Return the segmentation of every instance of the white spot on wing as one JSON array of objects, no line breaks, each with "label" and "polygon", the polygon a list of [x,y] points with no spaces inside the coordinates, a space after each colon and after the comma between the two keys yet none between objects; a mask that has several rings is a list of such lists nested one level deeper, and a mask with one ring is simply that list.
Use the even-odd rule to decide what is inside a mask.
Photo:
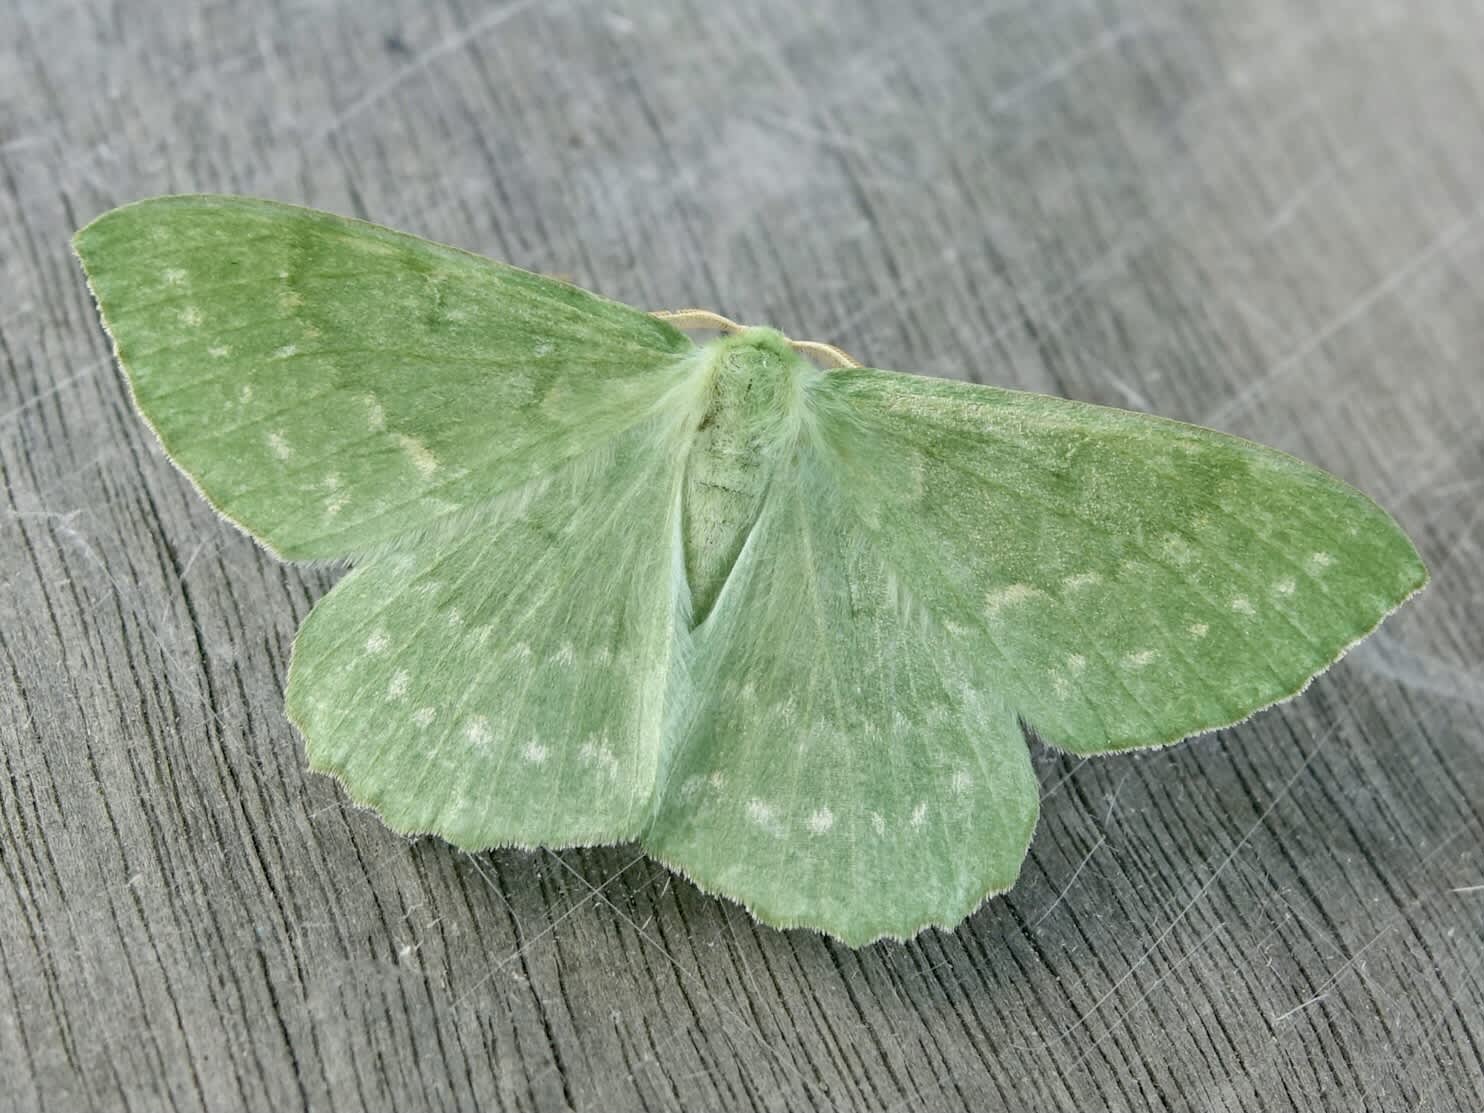
[{"label": "white spot on wing", "polygon": [[396,434],[395,439],[414,467],[423,478],[430,478],[438,468],[439,461],[432,451],[418,438],[402,434]]},{"label": "white spot on wing", "polygon": [[266,440],[270,451],[280,460],[287,460],[292,454],[292,450],[281,431],[274,431],[267,434]]},{"label": "white spot on wing", "polygon": [[771,834],[777,835],[781,834],[773,807],[764,801],[755,798],[748,801],[746,808],[747,815],[756,825]]},{"label": "white spot on wing", "polygon": [[1122,662],[1126,668],[1137,670],[1146,667],[1156,659],[1157,653],[1154,649],[1143,649],[1125,655]]},{"label": "white spot on wing", "polygon": [[807,826],[812,833],[819,835],[826,833],[831,829],[834,823],[834,817],[828,807],[821,807],[813,812],[807,819]]},{"label": "white spot on wing", "polygon": [[436,714],[435,709],[429,706],[425,706],[417,710],[412,717],[414,723],[420,727],[426,727],[432,723]]},{"label": "white spot on wing", "polygon": [[962,769],[955,771],[952,777],[951,784],[953,791],[960,794],[968,791],[973,786],[973,779],[971,774],[967,770]]},{"label": "white spot on wing", "polygon": [[1083,672],[1087,664],[1086,656],[1079,654],[1072,654],[1067,659],[1067,666],[1070,672],[1075,674]]},{"label": "white spot on wing", "polygon": [[1195,551],[1186,539],[1178,534],[1166,534],[1163,540],[1164,551],[1176,565],[1187,565],[1195,556]]},{"label": "white spot on wing", "polygon": [[546,761],[548,754],[547,748],[539,743],[531,742],[524,748],[523,755],[526,761],[537,765],[542,764]]},{"label": "white spot on wing", "polygon": [[885,819],[878,813],[872,812],[870,816],[870,820],[873,830],[879,836],[884,834],[885,830]]},{"label": "white spot on wing", "polygon": [[1041,594],[1038,589],[1031,585],[1023,583],[1015,583],[1003,588],[993,590],[987,593],[985,599],[985,609],[987,614],[994,615],[1005,607],[1028,600]]},{"label": "white spot on wing", "polygon": [[371,654],[379,654],[385,651],[391,644],[387,635],[383,630],[377,630],[369,635],[365,644],[366,651]]},{"label": "white spot on wing", "polygon": [[481,716],[470,720],[466,725],[464,733],[466,739],[473,745],[482,746],[488,743],[491,737],[487,718]]},{"label": "white spot on wing", "polygon": [[204,317],[200,309],[193,305],[184,307],[180,313],[180,319],[183,324],[189,327],[197,327],[202,324]]},{"label": "white spot on wing", "polygon": [[388,685],[387,696],[388,700],[399,700],[405,696],[409,684],[410,676],[408,670],[402,669],[394,673]]},{"label": "white spot on wing", "polygon": [[1087,571],[1066,576],[1062,581],[1063,586],[1069,590],[1077,590],[1092,586],[1100,582],[1102,578],[1099,573],[1092,571]]},{"label": "white spot on wing", "polygon": [[341,476],[332,472],[323,479],[323,486],[327,493],[325,504],[325,515],[332,517],[338,514],[343,508],[347,501],[347,497],[343,490]]},{"label": "white spot on wing", "polygon": [[212,345],[207,348],[207,352],[209,356],[215,359],[219,359],[224,358],[230,354],[231,350],[229,346],[221,345]]},{"label": "white spot on wing", "polygon": [[1275,586],[1275,590],[1278,594],[1286,596],[1294,593],[1296,589],[1296,582],[1291,578],[1287,578],[1278,582]]},{"label": "white spot on wing", "polygon": [[271,357],[275,360],[282,360],[290,358],[297,354],[298,350],[297,345],[293,344],[288,344],[277,349],[273,352]]},{"label": "white spot on wing", "polygon": [[926,820],[927,810],[927,806],[926,802],[919,802],[914,809],[910,818],[910,824],[915,829],[920,829],[924,824]]},{"label": "white spot on wing", "polygon": [[162,278],[166,286],[178,286],[183,285],[188,274],[185,270],[175,267],[171,267],[165,269],[162,273]]},{"label": "white spot on wing", "polygon": [[1195,623],[1188,626],[1188,631],[1192,637],[1199,639],[1205,637],[1210,629],[1207,623]]},{"label": "white spot on wing", "polygon": [[1316,551],[1309,557],[1309,562],[1313,568],[1318,569],[1326,568],[1334,563],[1334,558],[1329,552]]},{"label": "white spot on wing", "polygon": [[385,427],[385,416],[383,408],[378,399],[373,396],[366,396],[365,401],[367,408],[367,420],[368,428],[372,431],[382,431]]},{"label": "white spot on wing", "polygon": [[579,758],[589,764],[597,765],[603,768],[610,778],[616,779],[620,771],[619,761],[608,747],[589,740],[582,747],[578,753]]},{"label": "white spot on wing", "polygon": [[1256,609],[1250,600],[1244,596],[1239,596],[1232,600],[1230,606],[1233,611],[1250,617],[1256,615]]}]

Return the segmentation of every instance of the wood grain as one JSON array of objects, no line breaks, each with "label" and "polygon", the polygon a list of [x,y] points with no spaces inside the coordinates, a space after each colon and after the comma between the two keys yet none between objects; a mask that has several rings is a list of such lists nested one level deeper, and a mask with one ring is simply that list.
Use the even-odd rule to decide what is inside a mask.
[{"label": "wood grain", "polygon": [[[764,1109],[1460,1110],[1484,1108],[1484,583],[1480,569],[1484,492],[1484,225],[1484,9],[1470,2],[1108,0],[552,3],[15,1],[0,40],[0,893],[0,1107],[19,1110]],[[1044,817],[1019,886],[952,932],[854,952],[805,932],[770,932],[625,848],[465,856],[435,841],[404,842],[303,767],[301,744],[280,712],[292,631],[336,573],[281,566],[210,514],[133,416],[66,242],[73,228],[117,202],[184,189],[247,192],[356,214],[556,274],[642,306],[700,305],[839,345],[868,363],[979,379],[1207,422],[1295,452],[1370,492],[1416,537],[1435,574],[1431,589],[1292,704],[1175,750],[1081,763],[1038,748]]]}]

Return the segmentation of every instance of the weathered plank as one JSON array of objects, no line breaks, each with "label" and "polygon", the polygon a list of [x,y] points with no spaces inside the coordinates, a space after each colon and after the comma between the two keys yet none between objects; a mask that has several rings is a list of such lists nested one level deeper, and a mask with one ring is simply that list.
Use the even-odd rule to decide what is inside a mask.
[{"label": "weathered plank", "polygon": [[[23,1109],[840,1109],[987,1108],[1453,1110],[1484,1107],[1484,766],[1481,549],[1484,133],[1477,5],[1140,0],[870,3],[319,3],[263,5],[17,1],[0,42],[0,864],[0,1107]],[[1212,738],[1152,755],[1079,763],[1039,750],[1044,817],[1020,886],[953,932],[854,952],[802,932],[770,932],[626,849],[464,856],[434,841],[404,842],[303,768],[301,746],[279,711],[291,633],[336,574],[281,566],[213,517],[134,419],[65,241],[77,225],[116,202],[196,188],[256,193],[353,213],[558,274],[638,305],[700,305],[840,344],[871,363],[981,379],[1204,421],[1302,454],[1377,496],[1417,538],[1436,576],[1429,592],[1295,702]]]}]

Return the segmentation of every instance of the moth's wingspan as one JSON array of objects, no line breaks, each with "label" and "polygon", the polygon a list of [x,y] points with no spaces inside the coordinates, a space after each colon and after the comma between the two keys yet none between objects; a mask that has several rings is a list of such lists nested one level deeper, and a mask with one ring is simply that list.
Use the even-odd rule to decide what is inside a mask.
[{"label": "moth's wingspan", "polygon": [[655,819],[641,841],[651,854],[695,880],[702,888],[731,896],[772,926],[808,925],[858,946],[882,936],[906,938],[929,924],[954,925],[989,895],[1012,885],[1036,822],[1037,786],[1015,715],[996,690],[996,676],[960,654],[946,628],[918,609],[807,459],[798,473],[775,476],[766,505],[715,605],[687,648],[685,686],[676,688]]},{"label": "moth's wingspan", "polygon": [[833,372],[820,386],[820,407],[850,417],[828,422],[830,470],[870,544],[899,572],[905,589],[928,613],[954,623],[960,642],[1000,677],[1011,707],[1057,746],[1084,753],[1163,743],[1229,724],[1296,692],[1426,582],[1427,572],[1408,538],[1373,501],[1323,471],[1248,441],[1170,420],[1026,393],[864,369]]},{"label": "moth's wingspan", "polygon": [[660,748],[664,693],[679,602],[675,576],[679,472],[643,432],[620,439],[611,452],[570,466],[540,488],[494,506],[477,530],[395,554],[373,555],[343,578],[307,617],[295,644],[286,693],[288,712],[304,734],[312,767],[338,775],[356,801],[374,806],[390,826],[405,832],[434,832],[463,847],[607,844],[635,837],[648,813]]},{"label": "moth's wingspan", "polygon": [[384,228],[307,209],[236,197],[185,196],[151,199],[108,212],[78,233],[74,242],[138,404],[170,455],[220,511],[287,558],[356,556],[559,466],[638,422],[675,376],[675,359],[693,346],[683,334],[645,314],[548,278]]}]

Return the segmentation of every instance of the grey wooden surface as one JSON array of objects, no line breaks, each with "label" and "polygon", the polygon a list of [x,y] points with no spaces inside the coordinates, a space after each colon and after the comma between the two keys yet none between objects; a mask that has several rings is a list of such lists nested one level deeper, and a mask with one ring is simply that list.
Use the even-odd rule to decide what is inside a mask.
[{"label": "grey wooden surface", "polygon": [[[1484,10],[1471,0],[1185,0],[700,3],[275,0],[267,4],[6,0],[0,18],[0,1100],[3,1109],[767,1109],[1462,1110],[1484,1108],[1483,538],[1484,489]],[[841,345],[866,362],[1036,389],[1208,423],[1296,452],[1369,491],[1412,532],[1434,572],[1434,586],[1297,700],[1235,729],[1168,751],[1082,763],[1038,749],[1044,816],[1019,886],[952,932],[855,952],[807,933],[767,930],[625,848],[465,856],[431,839],[406,843],[304,768],[300,743],[280,712],[292,631],[336,574],[280,565],[217,519],[165,461],[130,408],[66,243],[71,230],[117,202],[187,189],[249,192],[367,217],[555,274],[649,308],[697,304]]]}]

